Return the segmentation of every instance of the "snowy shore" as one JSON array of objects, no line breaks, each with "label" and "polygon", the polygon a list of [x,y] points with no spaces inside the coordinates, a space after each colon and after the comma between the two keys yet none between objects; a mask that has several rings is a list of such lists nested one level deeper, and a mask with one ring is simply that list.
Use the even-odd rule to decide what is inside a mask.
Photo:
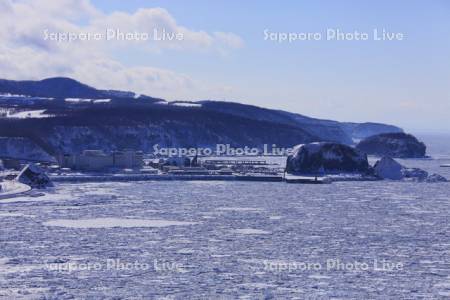
[{"label": "snowy shore", "polygon": [[0,199],[12,198],[13,197],[20,196],[27,192],[31,190],[31,187],[29,186],[16,181],[5,181],[0,183],[1,188],[0,193]]}]

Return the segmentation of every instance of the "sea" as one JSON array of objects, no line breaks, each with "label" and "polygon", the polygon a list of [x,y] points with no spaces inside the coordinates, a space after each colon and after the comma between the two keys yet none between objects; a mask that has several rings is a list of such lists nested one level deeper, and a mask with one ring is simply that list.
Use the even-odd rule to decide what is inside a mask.
[{"label": "sea", "polygon": [[[152,182],[61,184],[36,196],[0,200],[0,299],[450,299],[450,183],[421,183],[388,181],[366,182],[337,182],[321,185],[291,184],[270,182],[195,181],[156,181]],[[450,162],[450,136],[422,134],[421,138],[428,146],[429,159],[399,160],[403,164],[440,174],[450,179],[450,168],[439,167]]]}]

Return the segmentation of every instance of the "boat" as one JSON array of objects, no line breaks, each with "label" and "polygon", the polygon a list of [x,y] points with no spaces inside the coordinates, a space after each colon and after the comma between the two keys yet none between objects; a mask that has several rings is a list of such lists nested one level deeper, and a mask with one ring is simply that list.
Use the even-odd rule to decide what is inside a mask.
[{"label": "boat", "polygon": [[450,167],[450,164],[442,164],[444,165],[440,165],[440,167]]}]

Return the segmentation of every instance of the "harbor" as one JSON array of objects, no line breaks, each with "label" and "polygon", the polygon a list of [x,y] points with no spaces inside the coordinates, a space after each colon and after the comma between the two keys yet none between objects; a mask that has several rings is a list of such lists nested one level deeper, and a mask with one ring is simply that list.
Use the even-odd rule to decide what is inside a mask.
[{"label": "harbor", "polygon": [[103,174],[101,175],[72,175],[50,176],[50,179],[54,182],[71,182],[75,183],[88,182],[111,182],[146,181],[173,181],[177,180],[182,181],[247,181],[270,182],[281,182],[284,180],[282,176],[247,175],[191,175],[193,174],[185,175],[161,174]]},{"label": "harbor", "polygon": [[[105,169],[105,165],[97,162],[99,157],[103,163],[105,155],[97,151],[86,151],[78,157],[78,162],[82,156],[84,162],[80,165],[72,163],[69,170],[66,160],[61,164],[64,168],[55,169],[49,176],[53,182],[115,182],[138,181],[236,181],[269,182],[310,183],[314,184],[330,182],[321,177],[304,175],[303,176],[285,175],[283,163],[283,159],[272,160],[267,157],[200,157],[194,156],[146,158],[141,154],[136,155],[131,151],[123,151],[133,158],[124,161],[134,161],[129,165],[121,164],[121,169],[113,168],[108,172],[99,172]],[[117,161],[111,157],[110,163]],[[97,168],[102,165],[102,169]]]},{"label": "harbor", "polygon": [[[235,181],[258,182],[279,182],[309,184],[321,184],[331,182],[322,176],[308,175],[297,176],[285,173],[284,164],[285,159],[281,157],[232,157],[228,156],[222,157],[190,157],[186,156],[180,157],[157,157],[147,156],[140,152],[127,149],[106,153],[100,150],[86,150],[79,154],[71,155],[59,155],[55,162],[43,162],[8,159],[7,167],[2,173],[2,182],[25,186],[29,185],[35,188],[41,188],[48,184],[50,186],[60,183],[119,182],[156,181]],[[33,182],[34,178],[40,178],[38,186]],[[10,196],[4,189],[2,193],[6,198]],[[34,171],[30,173],[24,172],[27,168]],[[27,178],[23,178],[24,174],[28,174]],[[25,191],[20,191],[21,195]]]}]

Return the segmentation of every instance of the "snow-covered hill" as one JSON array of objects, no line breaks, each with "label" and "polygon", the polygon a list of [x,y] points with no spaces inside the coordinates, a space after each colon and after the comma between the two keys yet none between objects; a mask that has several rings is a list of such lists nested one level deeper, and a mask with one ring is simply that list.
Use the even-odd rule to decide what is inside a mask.
[{"label": "snow-covered hill", "polygon": [[0,80],[0,136],[26,138],[39,147],[29,152],[36,156],[44,149],[50,154],[79,152],[85,149],[102,149],[107,151],[124,148],[133,148],[137,150],[150,151],[154,144],[177,147],[188,147],[213,146],[217,144],[229,144],[235,147],[261,147],[265,144],[275,144],[279,147],[291,147],[295,144],[324,141],[352,144],[355,137],[359,138],[381,132],[401,131],[401,129],[390,125],[370,123],[359,124],[317,119],[290,112],[269,109],[237,103],[220,101],[200,101],[196,102],[180,101],[168,102],[164,100],[124,91],[99,90],[68,78],[51,78],[40,81],[20,81]]}]

